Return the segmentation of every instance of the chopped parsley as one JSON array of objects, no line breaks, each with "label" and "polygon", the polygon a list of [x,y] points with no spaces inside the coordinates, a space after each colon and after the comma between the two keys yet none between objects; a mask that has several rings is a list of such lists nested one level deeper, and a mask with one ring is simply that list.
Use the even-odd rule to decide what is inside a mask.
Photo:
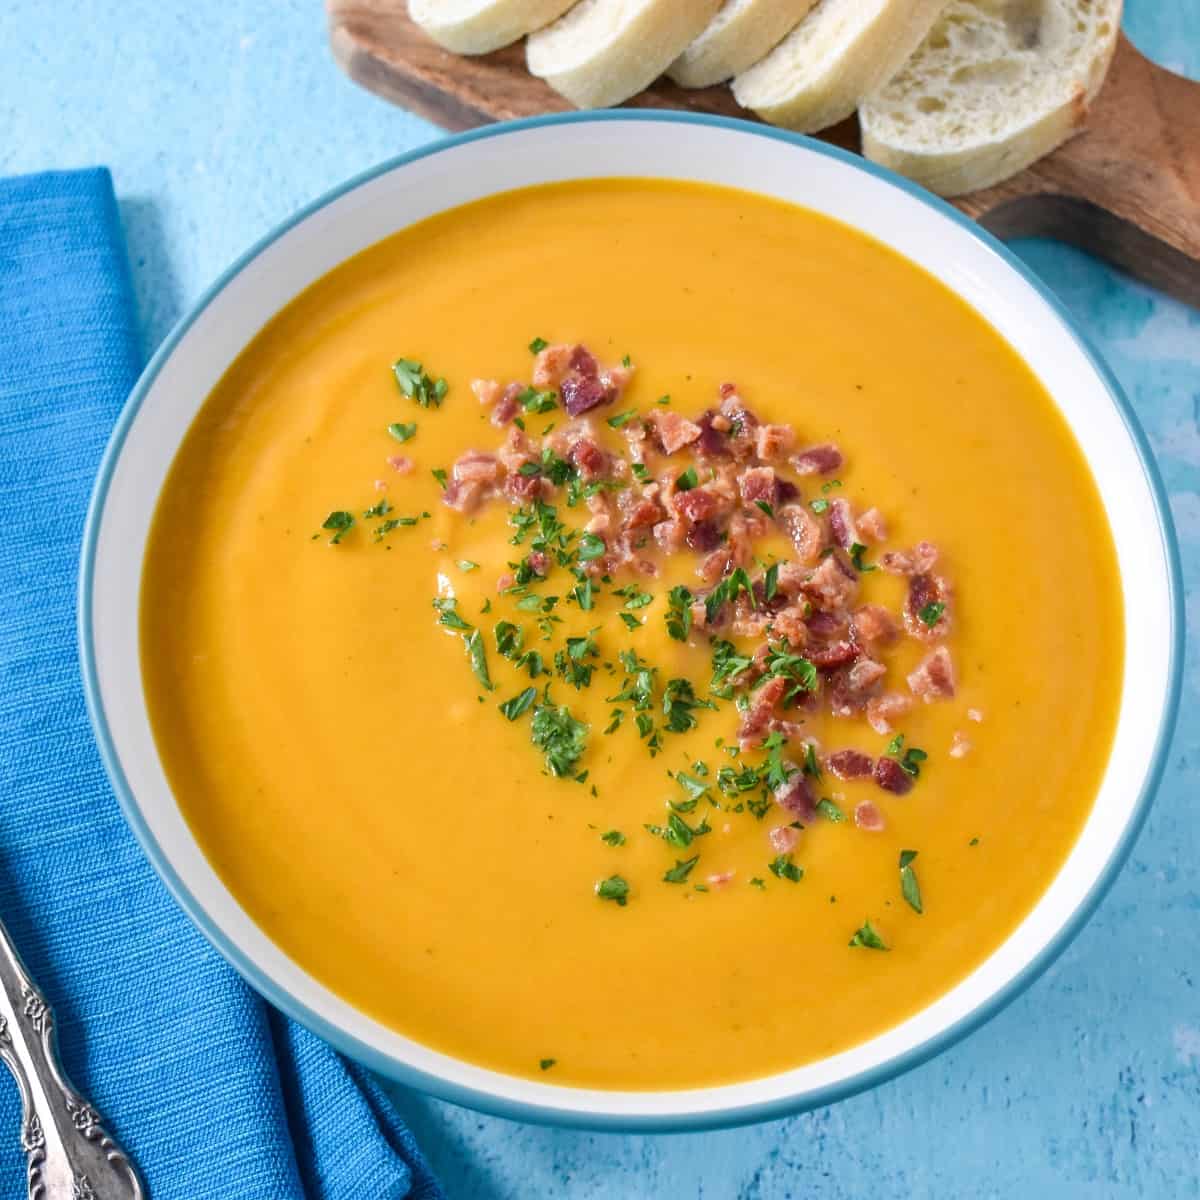
[{"label": "chopped parsley", "polygon": [[518,669],[526,669],[530,678],[536,678],[543,673],[547,673],[542,656],[539,652],[531,650],[523,653],[516,659],[515,664]]},{"label": "chopped parsley", "polygon": [[557,1060],[553,1058],[544,1058],[539,1060],[539,1066],[542,1071],[546,1071],[555,1066],[557,1062]]},{"label": "chopped parsley", "polygon": [[780,564],[776,561],[768,567],[764,574],[764,598],[767,603],[771,602],[776,594],[778,589],[778,577]]},{"label": "chopped parsley", "polygon": [[617,614],[620,619],[631,632],[641,627],[642,623],[637,617],[630,613],[622,611]]},{"label": "chopped parsley", "polygon": [[715,705],[710,701],[697,699],[691,681],[684,678],[675,678],[668,681],[664,689],[662,707],[667,726],[672,732],[681,733],[694,728],[697,722],[695,710],[699,708],[716,709]]},{"label": "chopped parsley", "polygon": [[363,512],[364,519],[372,519],[384,516],[391,511],[391,506],[385,497],[380,499],[377,503]]},{"label": "chopped parsley", "polygon": [[606,419],[606,423],[610,428],[617,429],[621,428],[637,415],[636,410],[630,409]]},{"label": "chopped parsley", "polygon": [[690,873],[700,859],[698,855],[683,861],[676,860],[675,866],[664,874],[663,881],[670,883],[682,883],[686,881]]},{"label": "chopped parsley", "polygon": [[470,560],[457,560],[456,564],[459,569],[465,573],[469,573],[479,568],[479,564]]},{"label": "chopped parsley", "polygon": [[624,609],[635,610],[649,605],[653,599],[653,594],[641,590],[637,584],[632,583],[614,590],[614,594],[625,599]]},{"label": "chopped parsley", "polygon": [[482,634],[479,629],[474,629],[464,640],[473,672],[482,686],[489,691],[494,690],[494,686],[490,679],[486,657],[486,650]]},{"label": "chopped parsley", "polygon": [[613,847],[621,846],[626,843],[626,838],[624,834],[619,831],[614,829],[608,831],[601,835],[601,840],[606,844]]},{"label": "chopped parsley", "polygon": [[924,750],[916,747],[909,747],[899,761],[899,765],[911,778],[915,779],[919,777],[921,768],[920,764],[926,760],[928,756]]},{"label": "chopped parsley", "polygon": [[833,489],[842,487],[842,481],[839,479],[834,479],[822,485],[821,490],[823,494],[826,494]]},{"label": "chopped parsley", "polygon": [[931,628],[937,624],[941,617],[946,607],[944,602],[931,602],[920,609],[918,614],[919,618],[926,626]]},{"label": "chopped parsley", "polygon": [[355,518],[351,512],[344,510],[336,510],[329,513],[322,525],[322,530],[333,531],[333,535],[329,540],[329,544],[337,546],[355,524]]},{"label": "chopped parsley", "polygon": [[443,491],[447,489],[447,473],[444,469],[438,468],[434,468],[431,473]]},{"label": "chopped parsley", "polygon": [[858,947],[884,951],[889,949],[879,934],[868,919],[854,934],[848,944],[852,947]]},{"label": "chopped parsley", "polygon": [[546,349],[549,344],[543,337],[535,337],[529,344],[528,348],[531,353],[535,355]]},{"label": "chopped parsley", "polygon": [[585,577],[568,595],[568,600],[574,600],[583,611],[593,610],[595,589],[591,577]]},{"label": "chopped parsley", "polygon": [[813,744],[810,741],[805,748],[805,758],[802,769],[804,774],[818,781],[822,780],[822,773],[818,762]]},{"label": "chopped parsley", "polygon": [[422,408],[439,407],[448,390],[448,386],[444,378],[432,379],[424,371],[422,363],[402,358],[392,364],[393,374],[397,384],[404,395],[415,400]]},{"label": "chopped parsley", "polygon": [[675,481],[677,491],[687,491],[696,487],[699,481],[697,473],[694,467],[688,467],[685,471],[678,475]]},{"label": "chopped parsley", "polygon": [[917,852],[912,850],[901,850],[899,857],[899,863],[902,895],[906,902],[919,914],[923,914],[923,910],[920,889],[915,873],[911,865],[917,856]]},{"label": "chopped parsley", "polygon": [[829,507],[829,500],[822,498],[817,498],[810,502],[810,507],[813,512],[819,515],[827,511]]},{"label": "chopped parsley", "polygon": [[831,800],[827,798],[821,798],[816,805],[816,810],[828,819],[831,823],[842,823],[846,821],[846,816],[838,806]]},{"label": "chopped parsley", "polygon": [[766,664],[768,675],[788,679],[795,685],[787,691],[782,702],[786,705],[802,693],[815,690],[818,684],[819,674],[814,664],[802,656],[789,653],[782,645],[769,648]]},{"label": "chopped parsley", "polygon": [[749,885],[755,887],[761,890],[765,890],[765,882],[762,878],[754,877],[749,880]]},{"label": "chopped parsley", "polygon": [[757,608],[757,602],[750,579],[744,568],[739,567],[721,580],[710,592],[705,601],[707,624],[714,624],[721,609],[726,602],[734,602],[741,590],[749,597],[751,608]]},{"label": "chopped parsley", "polygon": [[578,557],[580,561],[592,561],[602,556],[606,551],[606,545],[603,539],[597,535],[589,532],[584,534],[579,540]]},{"label": "chopped parsley", "polygon": [[631,464],[631,471],[637,481],[642,482],[646,482],[649,478],[649,470],[644,463],[635,462]]},{"label": "chopped parsley", "polygon": [[552,391],[538,391],[531,387],[527,387],[518,394],[517,399],[526,413],[538,415],[552,411],[558,407],[556,393]]},{"label": "chopped parsley", "polygon": [[524,627],[502,619],[494,626],[494,634],[498,653],[507,658],[512,659],[516,657],[522,649],[524,642]]},{"label": "chopped parsley", "polygon": [[515,721],[528,710],[536,698],[538,689],[530,686],[513,698],[499,705],[499,709],[509,721]]},{"label": "chopped parsley", "polygon": [[586,636],[569,637],[566,641],[565,649],[560,649],[555,653],[554,660],[555,669],[559,676],[578,690],[590,686],[592,675],[596,666],[586,660],[598,657],[598,650],[594,638],[590,634]]},{"label": "chopped parsley", "polygon": [[457,613],[457,599],[453,597],[434,598],[432,605],[440,614],[438,623],[448,628],[464,632],[469,632],[474,628]]},{"label": "chopped parsley", "polygon": [[598,882],[595,886],[596,895],[601,899],[614,901],[621,907],[626,906],[630,890],[629,885],[625,879],[618,875],[614,875],[606,879]]},{"label": "chopped parsley", "polygon": [[394,438],[401,443],[406,442],[416,435],[417,429],[417,423],[403,423],[397,422],[387,425],[387,432]]},{"label": "chopped parsley", "polygon": [[572,775],[579,760],[586,748],[587,725],[575,719],[566,706],[557,706],[547,702],[537,706],[534,710],[531,731],[531,739],[534,745],[544,753],[547,771],[553,776],[558,777]]},{"label": "chopped parsley", "polygon": [[774,520],[775,516],[774,510],[771,504],[763,500],[756,500],[755,505],[770,519]]},{"label": "chopped parsley", "polygon": [[769,865],[769,869],[777,878],[784,879],[797,884],[803,878],[804,870],[792,862],[792,854],[780,854]]},{"label": "chopped parsley", "polygon": [[893,755],[898,754],[903,744],[904,738],[902,734],[896,734],[889,742],[886,748],[887,755]]},{"label": "chopped parsley", "polygon": [[856,570],[861,573],[865,573],[877,570],[876,564],[868,564],[863,561],[863,556],[868,548],[860,542],[853,542],[849,550],[851,561]]},{"label": "chopped parsley", "polygon": [[418,519],[414,517],[401,517],[397,518],[387,518],[374,528],[374,541],[379,542],[388,534],[398,527],[416,526]]},{"label": "chopped parsley", "polygon": [[666,616],[666,625],[669,636],[676,641],[686,642],[690,634],[692,623],[692,612],[693,594],[687,587],[681,584],[669,589],[668,598],[669,611]]},{"label": "chopped parsley", "polygon": [[715,639],[713,643],[713,674],[709,690],[720,698],[727,699],[731,698],[733,693],[732,680],[752,665],[752,658],[738,653],[733,643],[723,639]]}]

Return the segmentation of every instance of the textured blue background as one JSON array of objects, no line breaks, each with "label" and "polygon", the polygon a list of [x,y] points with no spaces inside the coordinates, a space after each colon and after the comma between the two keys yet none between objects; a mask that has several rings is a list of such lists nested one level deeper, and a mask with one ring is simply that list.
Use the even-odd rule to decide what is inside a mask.
[{"label": "textured blue background", "polygon": [[[825,1111],[740,1131],[672,1137],[596,1136],[521,1126],[404,1093],[397,1100],[454,1197],[489,1200],[541,1197],[841,1198],[865,1196],[1032,1197],[1056,1200],[1200,1196],[1200,831],[1195,805],[1200,746],[1200,315],[1140,288],[1079,253],[1047,243],[1027,242],[1018,249],[1062,297],[1102,348],[1135,403],[1162,463],[1183,545],[1191,638],[1182,714],[1166,780],[1133,858],[1091,924],[1048,975],[998,1018],[954,1050],[891,1084]],[[362,93],[341,77],[329,59],[318,0],[49,0],[8,0],[0,14],[0,173],[105,163],[114,170],[149,350],[235,254],[304,202],[349,175],[436,135],[432,127]],[[1127,28],[1143,50],[1176,69],[1200,78],[1200,0],[1128,0]]]}]

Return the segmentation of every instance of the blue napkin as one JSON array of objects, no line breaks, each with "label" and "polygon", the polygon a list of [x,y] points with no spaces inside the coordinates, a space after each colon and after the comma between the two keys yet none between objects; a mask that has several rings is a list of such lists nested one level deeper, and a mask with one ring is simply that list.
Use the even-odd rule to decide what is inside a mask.
[{"label": "blue napkin", "polygon": [[[103,772],[86,717],[76,657],[75,588],[81,530],[93,476],[115,417],[141,367],[135,314],[117,207],[106,169],[0,180],[0,787],[0,910],[31,970],[56,1009],[66,1071],[137,1161],[154,1200],[293,1200],[435,1200],[442,1195],[407,1130],[369,1076],[316,1038],[268,1009],[193,929],[156,878],[124,823]],[[18,1149],[18,1094],[0,1072],[0,1196],[24,1195],[24,1157]]]}]

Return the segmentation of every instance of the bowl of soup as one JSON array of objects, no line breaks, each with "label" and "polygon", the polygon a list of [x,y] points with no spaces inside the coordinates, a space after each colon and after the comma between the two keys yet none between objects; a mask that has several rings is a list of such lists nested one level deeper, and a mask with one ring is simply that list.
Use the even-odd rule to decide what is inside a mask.
[{"label": "bowl of soup", "polygon": [[269,1000],[361,1062],[438,1096],[517,1118],[627,1129],[701,1128],[764,1118],[832,1101],[914,1065],[981,1023],[1036,976],[1079,928],[1122,863],[1150,802],[1178,697],[1180,621],[1176,548],[1154,464],[1129,405],[1050,294],[1004,250],[941,202],[829,146],[736,122],[637,111],[550,118],[461,135],[386,164],[308,207],[236,263],[159,350],[123,412],[97,483],[81,564],[81,649],[93,722],[118,797],[157,871],[211,943]]}]

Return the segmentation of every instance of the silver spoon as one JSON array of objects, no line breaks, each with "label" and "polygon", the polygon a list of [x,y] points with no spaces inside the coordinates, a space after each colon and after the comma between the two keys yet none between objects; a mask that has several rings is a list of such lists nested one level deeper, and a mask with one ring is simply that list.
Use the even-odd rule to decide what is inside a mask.
[{"label": "silver spoon", "polygon": [[102,1129],[97,1111],[68,1083],[58,1059],[53,1013],[26,970],[5,927],[0,922],[0,1057],[12,1072],[20,1091],[23,1111],[20,1141],[27,1156],[27,1181],[30,1200],[144,1200],[145,1192],[135,1169],[119,1145]]}]

